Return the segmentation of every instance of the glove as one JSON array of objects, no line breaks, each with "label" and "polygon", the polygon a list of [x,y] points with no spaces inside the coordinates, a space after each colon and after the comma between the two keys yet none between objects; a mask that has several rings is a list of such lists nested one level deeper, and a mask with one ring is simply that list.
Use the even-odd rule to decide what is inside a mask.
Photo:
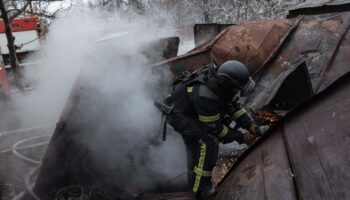
[{"label": "glove", "polygon": [[260,135],[261,136],[265,134],[270,128],[270,126],[266,125],[261,125],[263,126],[259,126],[257,129],[257,131]]},{"label": "glove", "polygon": [[241,132],[236,131],[238,130],[234,130],[230,128],[229,127],[228,133],[225,137],[220,140],[221,143],[225,144],[230,143],[234,141],[236,141],[241,142],[243,139]]},{"label": "glove", "polygon": [[249,132],[248,132],[244,134],[242,140],[242,142],[248,145],[252,144],[256,140],[257,136],[254,135]]},{"label": "glove", "polygon": [[268,131],[270,127],[267,125],[258,126],[257,124],[253,123],[252,124],[249,130],[256,136],[259,137],[263,135]]}]

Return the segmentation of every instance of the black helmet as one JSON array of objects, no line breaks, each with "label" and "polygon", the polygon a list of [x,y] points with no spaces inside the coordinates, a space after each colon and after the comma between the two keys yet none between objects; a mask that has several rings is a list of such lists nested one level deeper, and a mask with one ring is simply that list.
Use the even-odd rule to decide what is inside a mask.
[{"label": "black helmet", "polygon": [[222,64],[217,70],[217,75],[219,82],[224,88],[232,90],[242,90],[241,94],[242,96],[246,96],[250,94],[255,86],[255,82],[253,80],[250,76],[249,72],[245,65],[240,62],[234,60],[230,60]]}]

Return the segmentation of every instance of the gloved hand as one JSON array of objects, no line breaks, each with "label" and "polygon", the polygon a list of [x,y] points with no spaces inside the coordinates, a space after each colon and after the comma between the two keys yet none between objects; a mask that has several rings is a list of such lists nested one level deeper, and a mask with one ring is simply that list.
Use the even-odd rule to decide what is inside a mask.
[{"label": "gloved hand", "polygon": [[256,141],[257,136],[254,135],[249,132],[248,132],[244,134],[242,139],[245,144],[249,145],[253,143],[254,143],[255,139]]},{"label": "gloved hand", "polygon": [[257,129],[257,134],[258,132],[261,136],[265,134],[270,128],[270,126],[268,125],[261,125],[263,126],[259,126]]},{"label": "gloved hand", "polygon": [[270,127],[267,125],[258,126],[257,124],[253,123],[252,124],[249,130],[256,136],[259,137],[263,135],[268,131]]}]

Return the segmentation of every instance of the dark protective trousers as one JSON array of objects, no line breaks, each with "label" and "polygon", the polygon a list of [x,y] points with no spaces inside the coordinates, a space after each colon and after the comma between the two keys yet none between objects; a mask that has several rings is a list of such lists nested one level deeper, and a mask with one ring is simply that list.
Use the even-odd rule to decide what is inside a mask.
[{"label": "dark protective trousers", "polygon": [[175,111],[168,116],[168,120],[169,124],[173,126],[174,130],[181,134],[185,144],[186,148],[187,156],[188,178],[189,185],[191,190],[196,193],[203,192],[211,189],[212,183],[211,184],[212,171],[216,164],[218,153],[218,149],[219,143],[218,139],[214,136],[207,133],[204,128],[202,124],[198,121],[183,115]]},{"label": "dark protective trousers", "polygon": [[188,182],[191,190],[196,193],[203,192],[211,189],[212,184],[211,180],[212,176],[212,171],[216,164],[218,152],[218,142],[217,138],[209,134],[203,132],[200,136],[192,137],[186,136],[182,136],[186,147],[187,157],[188,178]]}]

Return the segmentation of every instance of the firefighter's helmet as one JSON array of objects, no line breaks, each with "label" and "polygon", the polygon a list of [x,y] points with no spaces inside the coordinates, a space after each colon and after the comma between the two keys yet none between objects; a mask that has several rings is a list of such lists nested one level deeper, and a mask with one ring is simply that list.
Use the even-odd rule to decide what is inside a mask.
[{"label": "firefighter's helmet", "polygon": [[249,72],[245,65],[240,62],[233,60],[231,60],[224,63],[220,66],[218,67],[217,72],[217,76],[219,80],[219,82],[223,87],[234,90],[238,90],[237,89],[241,91],[241,96],[248,96],[253,90],[255,86],[255,82],[254,81],[250,76]]}]

